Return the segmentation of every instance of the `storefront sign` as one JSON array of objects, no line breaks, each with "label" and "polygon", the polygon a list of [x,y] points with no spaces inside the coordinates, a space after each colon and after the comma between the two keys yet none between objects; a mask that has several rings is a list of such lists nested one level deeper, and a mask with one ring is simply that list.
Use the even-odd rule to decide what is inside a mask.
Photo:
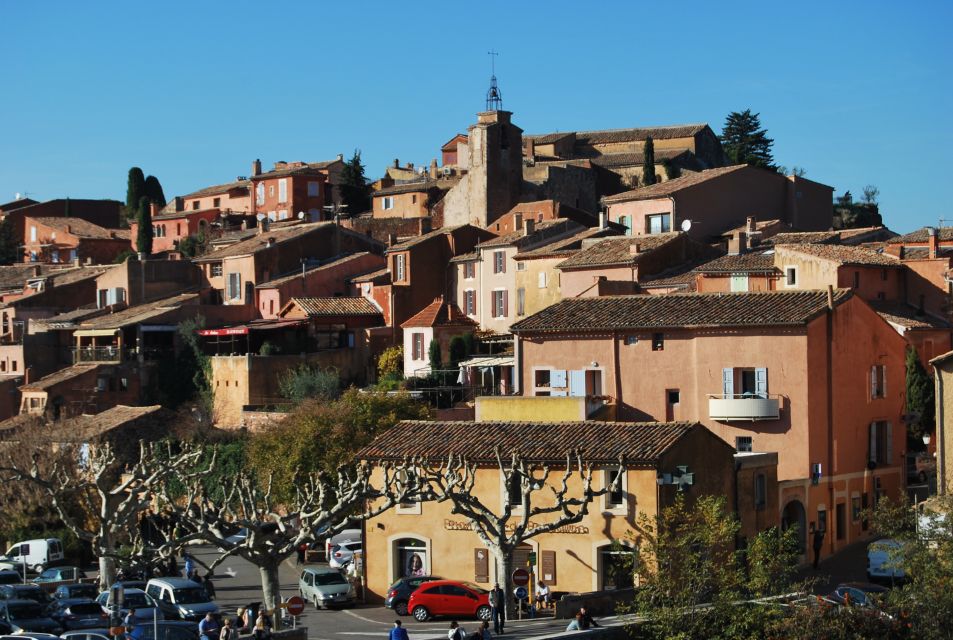
[{"label": "storefront sign", "polygon": [[[572,534],[589,535],[589,529],[587,526],[573,524],[569,525],[564,525],[549,532],[556,534]],[[451,531],[471,531],[472,529],[469,522],[444,519],[444,529]],[[526,531],[531,532],[543,525],[531,521],[527,524]],[[511,533],[515,530],[516,526],[508,523],[505,528],[507,533]]]}]

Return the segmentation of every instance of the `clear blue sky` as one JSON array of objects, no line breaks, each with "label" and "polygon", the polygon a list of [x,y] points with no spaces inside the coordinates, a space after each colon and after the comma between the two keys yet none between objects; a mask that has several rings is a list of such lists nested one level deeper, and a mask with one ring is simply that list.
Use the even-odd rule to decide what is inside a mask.
[{"label": "clear blue sky", "polygon": [[953,144],[953,38],[953,3],[845,2],[751,3],[707,2],[385,2],[6,2],[0,4],[5,28],[0,44],[4,96],[0,103],[0,203],[23,191],[40,200],[63,196],[124,199],[126,172],[134,164],[159,178],[168,197],[249,174],[251,160],[323,160],[361,148],[369,176],[378,176],[393,158],[426,164],[456,131],[465,131],[483,105],[489,74],[488,49],[500,51],[497,68],[505,106],[527,133],[708,121],[718,133],[728,111],[752,108],[775,139],[776,162],[804,167],[808,177],[859,195],[865,184],[878,185],[886,223],[901,232],[953,216],[946,201]]}]

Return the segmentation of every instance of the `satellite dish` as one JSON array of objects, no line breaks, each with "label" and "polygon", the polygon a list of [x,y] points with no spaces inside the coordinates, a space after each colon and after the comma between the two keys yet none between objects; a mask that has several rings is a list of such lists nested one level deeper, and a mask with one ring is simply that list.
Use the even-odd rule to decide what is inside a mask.
[{"label": "satellite dish", "polygon": [[682,231],[687,233],[691,228],[692,226],[692,222],[688,219],[686,219],[682,221],[680,226]]},{"label": "satellite dish", "polygon": [[303,220],[305,218],[305,214],[303,211],[299,211],[301,212],[298,212],[297,216],[299,220]]}]

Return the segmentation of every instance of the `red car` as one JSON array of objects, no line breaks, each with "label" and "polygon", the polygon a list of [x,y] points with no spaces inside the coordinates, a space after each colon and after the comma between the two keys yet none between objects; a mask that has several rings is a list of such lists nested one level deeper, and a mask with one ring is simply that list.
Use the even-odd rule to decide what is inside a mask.
[{"label": "red car", "polygon": [[417,621],[424,622],[434,616],[471,617],[487,621],[491,619],[491,608],[489,604],[489,592],[473,583],[448,580],[425,582],[411,594],[407,607]]}]

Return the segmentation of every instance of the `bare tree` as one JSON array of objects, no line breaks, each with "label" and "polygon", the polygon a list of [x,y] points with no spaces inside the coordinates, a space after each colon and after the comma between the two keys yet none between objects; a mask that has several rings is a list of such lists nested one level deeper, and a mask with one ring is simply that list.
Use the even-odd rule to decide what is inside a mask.
[{"label": "bare tree", "polygon": [[[451,512],[465,517],[473,530],[494,556],[498,580],[507,596],[507,602],[511,602],[511,576],[513,569],[513,552],[526,541],[536,536],[555,531],[583,520],[593,499],[616,488],[625,470],[621,459],[614,483],[600,490],[592,489],[592,465],[585,464],[579,451],[566,454],[565,463],[554,469],[549,463],[535,464],[514,452],[507,463],[498,447],[494,452],[497,468],[502,477],[507,496],[499,512],[494,511],[474,487],[481,465],[466,458],[452,455],[438,467],[431,467],[424,472],[421,482],[427,492],[426,499],[452,502]],[[574,492],[570,487],[570,479],[578,477],[579,488]]]},{"label": "bare tree", "polygon": [[[363,464],[339,468],[335,478],[324,472],[299,475],[295,483],[295,494],[291,504],[278,505],[272,494],[272,480],[270,476],[261,484],[250,471],[241,471],[226,481],[223,498],[214,498],[197,476],[192,480],[190,492],[195,499],[176,502],[170,495],[167,499],[185,526],[196,532],[196,536],[220,549],[220,555],[209,567],[213,568],[233,554],[239,556],[259,567],[265,609],[274,609],[280,594],[279,566],[295,553],[299,545],[313,542],[320,534],[333,535],[351,522],[376,516],[416,492],[416,482],[409,463],[389,463],[382,466],[379,477],[373,478],[373,467]],[[228,537],[237,528],[244,528],[248,535],[242,540]]]},{"label": "bare tree", "polygon": [[[61,459],[56,461],[47,472],[42,472],[38,463],[39,455],[35,453],[29,469],[13,465],[0,468],[0,472],[8,473],[11,479],[31,482],[45,491],[65,525],[81,540],[90,543],[99,560],[100,588],[105,589],[115,581],[117,551],[119,544],[132,541],[138,528],[139,515],[151,506],[155,490],[170,476],[183,477],[183,471],[192,466],[203,452],[199,447],[175,453],[170,446],[141,442],[138,461],[128,467],[116,456],[111,445],[105,442],[92,450],[87,460],[81,460],[79,473]],[[79,517],[74,509],[77,505],[84,517]]]}]

